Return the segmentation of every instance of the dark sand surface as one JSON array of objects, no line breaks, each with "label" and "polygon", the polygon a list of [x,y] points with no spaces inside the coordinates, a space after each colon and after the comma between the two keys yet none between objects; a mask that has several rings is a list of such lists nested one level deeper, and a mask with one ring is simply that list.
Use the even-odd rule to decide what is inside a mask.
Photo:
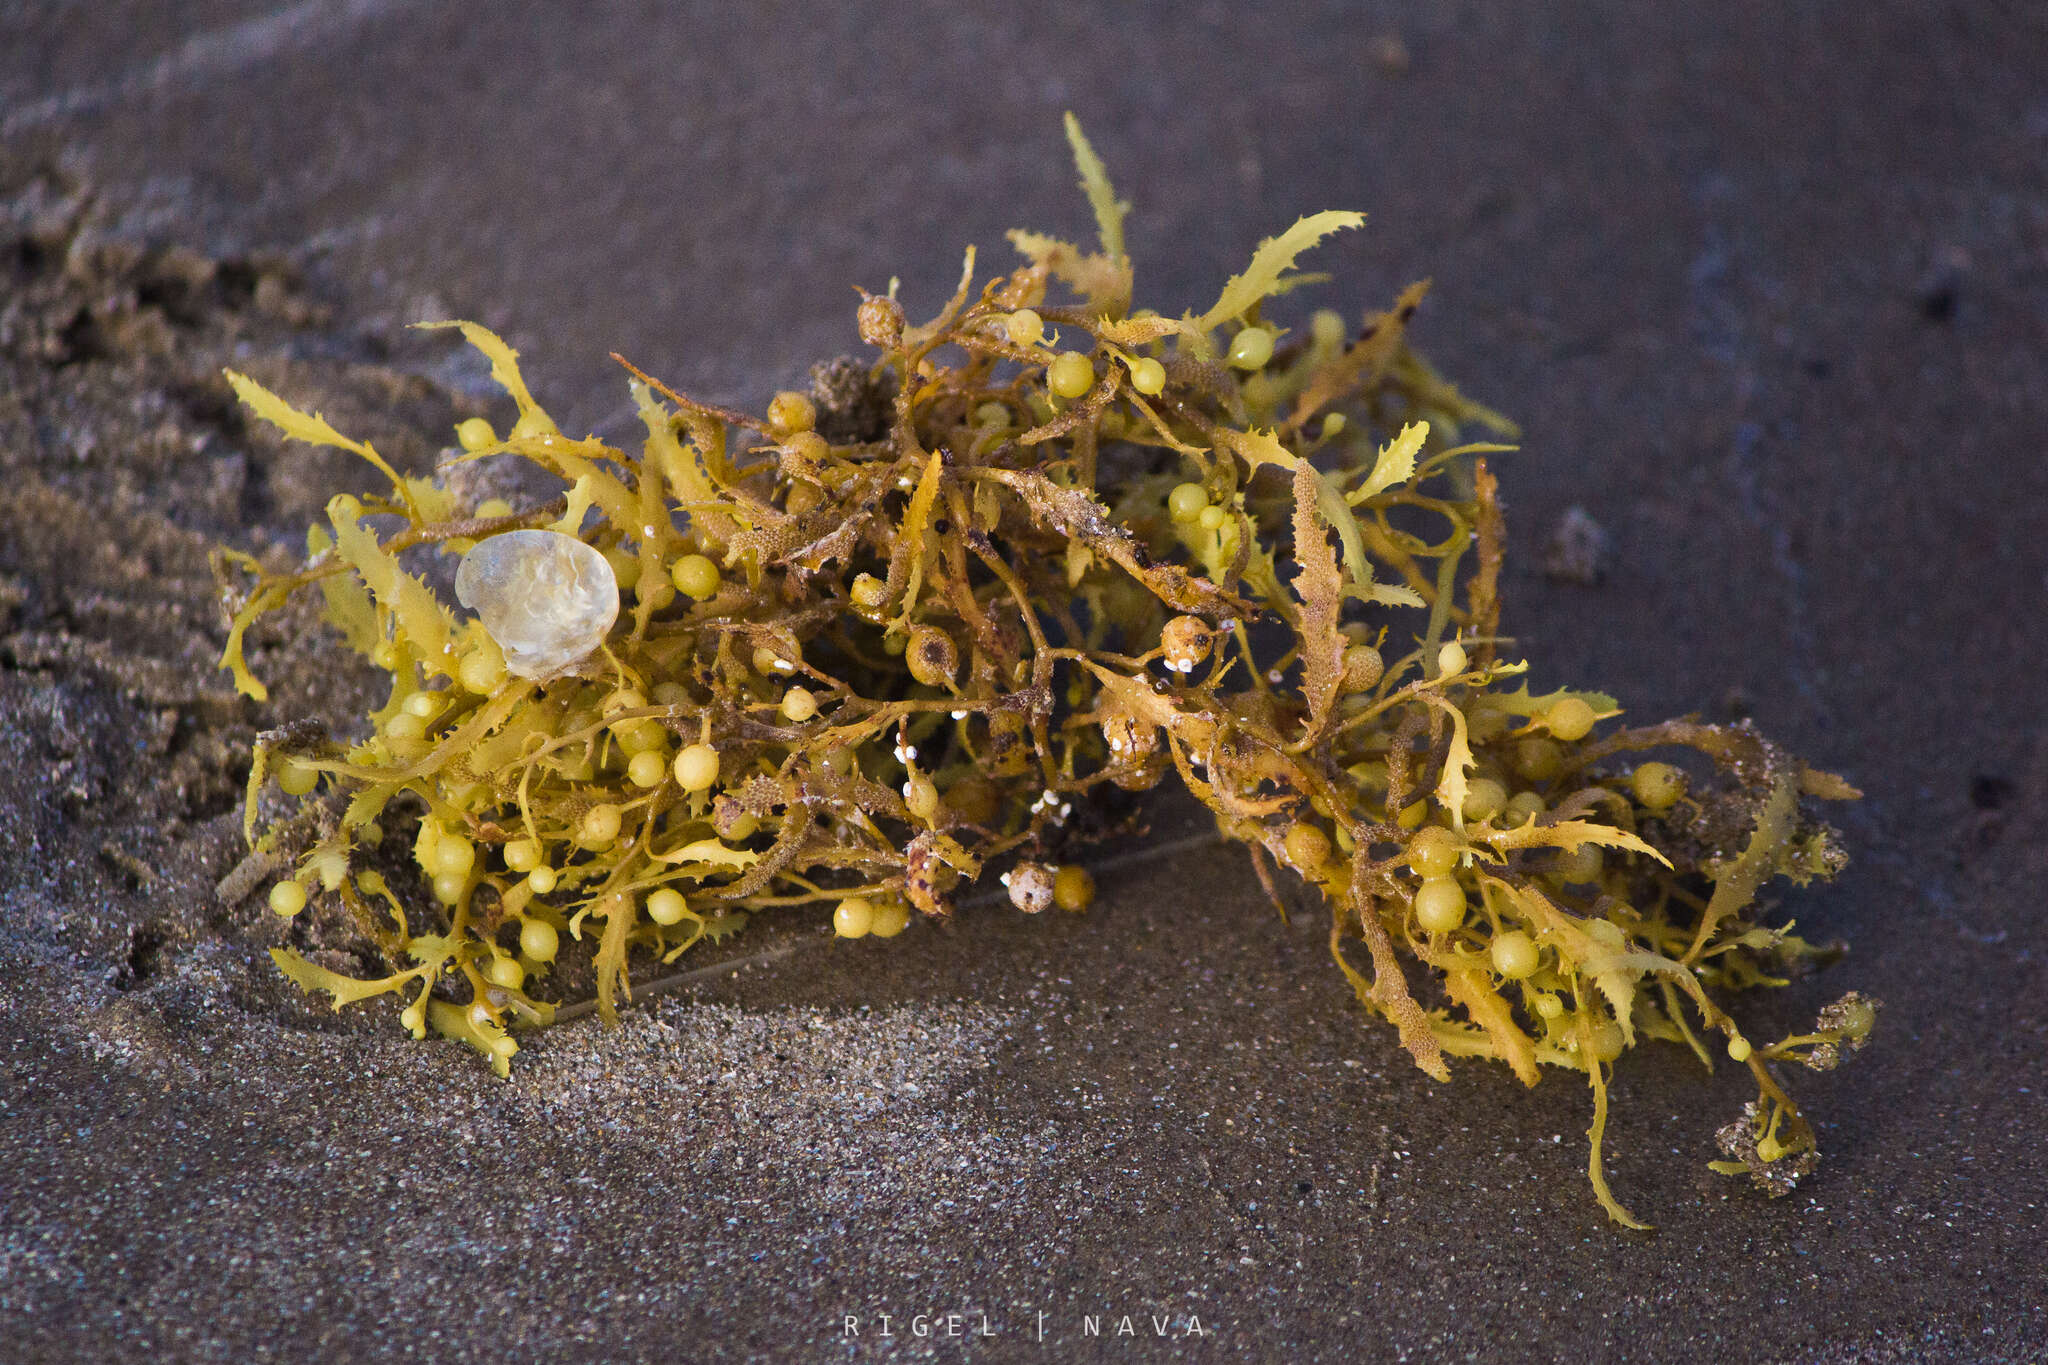
[{"label": "dark sand surface", "polygon": [[[2048,17],[2027,4],[1341,5],[718,6],[31,0],[0,15],[0,926],[0,1360],[940,1359],[2030,1360],[2048,1357],[2048,1110],[2048,767],[2039,666],[2048,649]],[[851,288],[900,278],[914,315],[940,302],[970,241],[1000,267],[1006,226],[1089,231],[1057,122],[1074,108],[1129,199],[1141,291],[1168,308],[1204,302],[1261,237],[1323,206],[1372,215],[1312,261],[1339,277],[1318,299],[1355,313],[1433,275],[1417,339],[1455,380],[1525,423],[1526,449],[1501,467],[1511,526],[1509,618],[1545,682],[1606,686],[1638,717],[1735,711],[1869,793],[1842,821],[1856,863],[1834,887],[1788,896],[1804,933],[1854,944],[1824,975],[1743,1007],[1757,1037],[1854,987],[1887,1002],[1875,1044],[1842,1072],[1797,1078],[1828,1155],[1817,1177],[1775,1203],[1703,1169],[1747,1083],[1653,1044],[1621,1066],[1609,1150],[1617,1192],[1659,1231],[1618,1235],[1584,1188],[1585,1088],[1560,1075],[1532,1092],[1475,1063],[1435,1086],[1351,1002],[1312,913],[1278,925],[1236,853],[1166,846],[1199,825],[1163,808],[1150,847],[1104,863],[1097,910],[1038,922],[987,907],[890,943],[833,943],[813,920],[758,925],[614,1034],[583,1020],[533,1042],[505,1084],[456,1047],[414,1045],[381,1007],[334,1016],[277,979],[263,950],[287,934],[255,899],[223,909],[211,887],[237,860],[240,774],[254,730],[301,710],[345,718],[366,684],[306,636],[263,648],[279,705],[239,703],[220,677],[207,545],[289,548],[327,494],[361,481],[344,457],[281,449],[230,412],[217,367],[235,362],[421,469],[456,416],[498,410],[469,356],[400,324],[454,314],[502,327],[568,428],[616,423],[626,397],[610,349],[702,397],[753,404],[854,343]],[[1597,587],[1545,580],[1543,542],[1574,503],[1609,531],[1608,574]],[[917,1313],[987,1316],[992,1339],[911,1336]]]}]

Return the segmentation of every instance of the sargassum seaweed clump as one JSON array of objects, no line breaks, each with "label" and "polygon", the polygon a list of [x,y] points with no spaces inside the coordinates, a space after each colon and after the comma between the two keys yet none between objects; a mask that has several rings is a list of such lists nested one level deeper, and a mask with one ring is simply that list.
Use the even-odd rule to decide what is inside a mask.
[{"label": "sargassum seaweed clump", "polygon": [[[1296,258],[1359,214],[1318,212],[1264,243],[1200,315],[1135,310],[1121,203],[1073,120],[1068,133],[1100,231],[1097,250],[1016,231],[1022,266],[978,283],[971,248],[957,290],[933,319],[913,326],[892,294],[863,296],[856,323],[874,358],[822,369],[813,394],[781,393],[760,418],[689,399],[627,365],[644,436],[637,451],[564,434],[529,390],[513,351],[484,327],[458,322],[517,410],[509,429],[463,422],[458,460],[516,456],[560,480],[563,495],[544,508],[464,504],[447,478],[402,477],[375,451],[237,374],[229,378],[252,411],[291,438],[356,451],[384,477],[379,492],[335,496],[290,573],[223,551],[232,622],[224,663],[247,694],[267,695],[242,658],[246,631],[301,590],[317,589],[342,640],[389,675],[389,698],[346,743],[301,724],[266,733],[250,773],[247,831],[258,850],[294,863],[270,895],[281,915],[333,897],[388,960],[389,973],[358,980],[279,948],[282,970],[341,1005],[395,994],[404,1026],[469,1042],[504,1075],[522,1032],[551,1022],[564,940],[590,945],[598,1012],[614,1020],[636,955],[668,961],[766,911],[826,910],[839,934],[894,936],[913,915],[949,916],[963,888],[996,871],[1019,910],[1086,906],[1093,886],[1074,856],[1107,789],[1140,793],[1176,776],[1248,854],[1277,904],[1284,870],[1318,892],[1330,913],[1329,951],[1366,1010],[1389,1021],[1419,1068],[1447,1080],[1450,1058],[1492,1058],[1533,1086],[1546,1066],[1581,1073],[1593,1091],[1589,1178],[1603,1208],[1632,1227],[1601,1169],[1610,1067],[1646,1037],[1746,1064],[1759,1096],[1719,1137],[1730,1170],[1781,1193],[1816,1160],[1814,1136],[1771,1063],[1832,1066],[1871,1032],[1875,1003],[1851,992],[1803,1035],[1754,1043],[1722,1003],[1825,954],[1758,911],[1765,883],[1832,876],[1844,855],[1807,806],[1857,794],[1741,724],[1620,725],[1615,699],[1583,688],[1532,689],[1499,624],[1504,536],[1491,457],[1514,428],[1440,378],[1409,341],[1422,284],[1354,327],[1329,310],[1288,331],[1267,310],[1309,281]],[[462,619],[404,559],[461,555]],[[258,798],[273,780],[303,808],[257,837]]]}]

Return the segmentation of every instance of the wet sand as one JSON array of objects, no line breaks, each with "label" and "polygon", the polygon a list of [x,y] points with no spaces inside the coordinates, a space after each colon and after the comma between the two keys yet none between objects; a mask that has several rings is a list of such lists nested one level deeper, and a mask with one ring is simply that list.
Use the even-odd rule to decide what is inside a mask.
[{"label": "wet sand", "polygon": [[[0,754],[0,1186],[0,1354],[10,1359],[1139,1359],[2032,1360],[2048,1352],[2042,1042],[2048,1035],[2048,763],[2038,703],[2048,572],[2048,24],[2018,5],[1439,7],[1032,6],[968,20],[949,7],[732,7],[211,3],[159,6],[42,4],[0,23]],[[381,1007],[334,1015],[276,977],[264,949],[305,931],[212,892],[238,857],[241,772],[255,730],[302,712],[345,722],[370,680],[337,663],[311,618],[262,648],[277,703],[239,702],[219,674],[209,545],[286,554],[324,498],[361,480],[346,456],[282,448],[231,412],[217,369],[235,363],[421,470],[455,418],[499,410],[476,362],[406,321],[464,315],[503,329],[566,428],[612,430],[626,411],[611,349],[704,399],[754,405],[856,343],[851,288],[900,280],[913,315],[940,304],[969,242],[1000,268],[1008,226],[1089,233],[1057,120],[1075,109],[1128,199],[1140,291],[1168,309],[1204,303],[1262,237],[1324,206],[1371,215],[1308,264],[1337,274],[1312,300],[1358,313],[1431,275],[1416,341],[1467,391],[1523,422],[1526,448],[1499,468],[1511,524],[1508,620],[1545,682],[1601,685],[1639,717],[1739,714],[1869,794],[1840,819],[1856,862],[1833,887],[1783,893],[1804,934],[1853,945],[1826,973],[1742,1006],[1764,1037],[1852,987],[1887,1002],[1874,1045],[1841,1072],[1796,1078],[1827,1151],[1821,1172],[1779,1202],[1704,1170],[1747,1083],[1653,1044],[1620,1067],[1608,1151],[1617,1193],[1659,1231],[1616,1234],[1584,1188],[1585,1088],[1558,1074],[1532,1092],[1475,1063],[1434,1085],[1352,1004],[1315,912],[1278,924],[1244,860],[1167,802],[1148,841],[1104,858],[1093,912],[1029,921],[990,904],[888,943],[839,943],[802,917],[757,924],[610,1033],[586,1019],[534,1040],[502,1083],[460,1048],[413,1044]],[[1597,584],[1544,576],[1545,541],[1575,505],[1608,536]]]}]

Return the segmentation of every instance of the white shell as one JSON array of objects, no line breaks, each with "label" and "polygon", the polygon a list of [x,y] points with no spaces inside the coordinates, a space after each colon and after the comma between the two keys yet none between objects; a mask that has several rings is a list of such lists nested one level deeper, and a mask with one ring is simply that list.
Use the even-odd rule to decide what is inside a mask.
[{"label": "white shell", "polygon": [[602,644],[618,616],[620,601],[616,578],[610,564],[593,548],[574,537],[554,531],[514,530],[484,539],[464,556],[456,574],[455,592],[461,604],[476,611],[486,629],[502,649],[508,673],[542,680],[574,665]]}]

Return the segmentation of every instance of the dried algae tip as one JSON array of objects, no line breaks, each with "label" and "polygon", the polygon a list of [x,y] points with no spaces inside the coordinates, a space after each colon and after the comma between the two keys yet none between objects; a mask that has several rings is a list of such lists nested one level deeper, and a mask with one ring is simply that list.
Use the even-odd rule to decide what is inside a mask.
[{"label": "dried algae tip", "polygon": [[554,530],[513,530],[484,539],[462,557],[454,584],[459,603],[477,612],[486,630],[503,652],[505,671],[522,678],[545,679],[573,667],[602,645],[618,617],[620,598],[615,573],[603,555],[577,538]]},{"label": "dried algae tip", "polygon": [[[1174,318],[1137,307],[1120,202],[1076,123],[1066,127],[1098,229],[1099,250],[1020,230],[1021,266],[978,283],[971,249],[958,288],[930,320],[914,324],[895,295],[865,295],[853,321],[874,355],[823,367],[814,394],[779,393],[759,418],[698,402],[627,366],[645,437],[636,450],[564,435],[528,388],[511,348],[481,326],[458,323],[518,412],[507,432],[474,418],[456,433],[464,455],[522,458],[561,482],[561,509],[483,514],[237,374],[237,394],[288,437],[356,451],[386,486],[332,499],[300,569],[282,574],[235,555],[226,666],[260,700],[240,647],[246,631],[300,590],[316,586],[341,637],[389,677],[390,695],[346,744],[288,724],[258,742],[247,823],[297,947],[273,952],[292,979],[343,1004],[395,994],[403,1027],[467,1041],[505,1075],[522,1034],[586,1004],[611,1021],[640,963],[666,963],[764,913],[812,916],[821,937],[890,939],[991,883],[1023,914],[1088,907],[1094,884],[1075,856],[1118,824],[1116,801],[1175,780],[1204,804],[1274,896],[1310,894],[1330,910],[1329,950],[1364,1011],[1388,1021],[1419,1068],[1441,1080],[1459,1058],[1493,1059],[1531,1086],[1552,1069],[1578,1074],[1592,1090],[1587,1179],[1610,1218],[1640,1228],[1608,1188],[1602,1157],[1611,1068],[1650,1039],[1747,1069],[1757,1098],[1716,1136],[1728,1170],[1779,1194],[1814,1165],[1815,1133],[1781,1082],[1784,1064],[1832,1068],[1870,1035],[1877,1004],[1852,992],[1801,1035],[1752,1040],[1729,1011],[1734,998],[1839,955],[1771,922],[1763,888],[1833,876],[1845,856],[1814,807],[1858,793],[1741,725],[1623,725],[1616,698],[1575,686],[1535,691],[1500,622],[1505,535],[1491,458],[1514,427],[1446,382],[1410,344],[1423,284],[1355,320],[1325,309],[1290,327],[1276,309],[1305,283],[1296,260],[1360,214],[1313,213],[1261,245],[1208,309]],[[362,979],[317,964],[306,907],[343,907],[386,964]],[[433,552],[459,556],[460,619],[406,563]],[[319,816],[256,832],[257,800],[270,780]],[[563,960],[595,974],[593,999],[564,999]]]}]

